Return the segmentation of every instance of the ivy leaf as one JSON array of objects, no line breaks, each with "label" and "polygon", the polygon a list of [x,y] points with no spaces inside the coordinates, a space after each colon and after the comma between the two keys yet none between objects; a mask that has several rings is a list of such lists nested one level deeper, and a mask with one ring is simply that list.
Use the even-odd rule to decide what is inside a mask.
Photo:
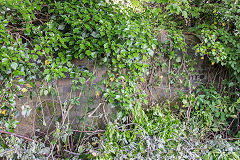
[{"label": "ivy leaf", "polygon": [[184,99],[182,102],[185,106],[188,102],[187,101],[187,100]]},{"label": "ivy leaf", "polygon": [[11,67],[15,70],[17,69],[18,65],[16,62],[12,62],[14,63],[11,63]]},{"label": "ivy leaf", "polygon": [[120,95],[116,95],[115,99],[119,100],[120,99]]},{"label": "ivy leaf", "polygon": [[50,72],[50,70],[49,69],[45,69],[44,72],[44,74],[49,74]]},{"label": "ivy leaf", "polygon": [[152,49],[148,49],[148,52],[150,56],[153,56],[154,55],[154,51]]},{"label": "ivy leaf", "polygon": [[145,99],[144,98],[144,102],[147,106],[148,105],[148,101]]},{"label": "ivy leaf", "polygon": [[215,132],[218,132],[220,130],[217,128],[213,128],[211,129]]},{"label": "ivy leaf", "polygon": [[91,36],[92,35],[95,39],[97,37],[97,33],[96,32],[92,32]]},{"label": "ivy leaf", "polygon": [[86,79],[82,77],[79,77],[79,81],[82,85],[83,84],[86,82]]},{"label": "ivy leaf", "polygon": [[38,55],[33,55],[33,59],[36,60],[38,59]]},{"label": "ivy leaf", "polygon": [[45,48],[45,52],[48,54],[50,51],[50,49],[49,48]]},{"label": "ivy leaf", "polygon": [[176,62],[179,62],[177,63],[181,62],[181,57],[177,57],[176,60]]},{"label": "ivy leaf", "polygon": [[3,58],[2,60],[2,64],[6,65],[9,61],[7,58]]},{"label": "ivy leaf", "polygon": [[51,75],[48,75],[44,78],[48,81],[52,80],[51,79]]},{"label": "ivy leaf", "polygon": [[89,50],[88,50],[84,53],[89,56],[91,55],[91,51]]},{"label": "ivy leaf", "polygon": [[47,96],[48,94],[48,90],[44,90],[44,95]]},{"label": "ivy leaf", "polygon": [[80,44],[80,48],[83,49],[85,49],[85,45],[84,44]]},{"label": "ivy leaf", "polygon": [[183,11],[182,14],[183,17],[186,18],[187,18],[187,12],[185,11]]},{"label": "ivy leaf", "polygon": [[143,82],[145,82],[145,79],[141,77],[140,80]]},{"label": "ivy leaf", "polygon": [[64,24],[60,24],[58,27],[59,30],[64,30],[65,26]]}]

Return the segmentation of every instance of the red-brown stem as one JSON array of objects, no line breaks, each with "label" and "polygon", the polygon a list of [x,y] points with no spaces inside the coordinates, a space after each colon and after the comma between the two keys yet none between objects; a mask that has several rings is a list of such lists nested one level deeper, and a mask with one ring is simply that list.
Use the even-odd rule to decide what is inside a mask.
[{"label": "red-brown stem", "polygon": [[[2,130],[0,130],[0,133],[11,135],[16,136],[16,137],[24,139],[28,141],[35,141],[33,139],[20,135],[13,133]],[[37,143],[39,142],[37,141],[36,141]]]}]

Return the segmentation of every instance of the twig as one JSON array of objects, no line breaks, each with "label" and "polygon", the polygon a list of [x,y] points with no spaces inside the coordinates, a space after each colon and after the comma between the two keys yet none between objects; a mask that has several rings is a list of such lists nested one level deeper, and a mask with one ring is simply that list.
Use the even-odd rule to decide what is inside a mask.
[{"label": "twig", "polygon": [[[171,100],[171,87],[170,80],[171,78],[169,74],[168,77],[168,82],[169,80],[168,85],[170,97]],[[169,58],[169,61],[168,64],[169,62],[168,66],[169,68],[168,72],[171,73],[171,66],[170,68],[171,64],[171,60]]]},{"label": "twig", "polygon": [[68,153],[73,155],[80,156],[82,154],[77,153],[64,149],[64,151]]},{"label": "twig", "polygon": [[[227,129],[230,129],[232,125],[235,120],[235,117],[230,124]],[[237,114],[237,117],[240,113],[240,110]]]},{"label": "twig", "polygon": [[[121,128],[132,125],[136,125],[137,126],[143,130],[147,133],[139,124],[135,123],[131,123],[127,124],[123,125],[125,126],[121,126],[114,129],[119,129],[120,132],[121,131],[125,131],[128,129],[120,129]],[[104,132],[107,130],[103,130],[89,131],[84,131],[76,130],[72,130],[73,132],[86,133],[95,133]]]},{"label": "twig", "polygon": [[190,120],[190,116],[191,108],[191,103],[188,107],[187,114],[188,123]]},{"label": "twig", "polygon": [[92,117],[92,116],[96,111],[103,103],[99,103],[99,104],[88,116],[88,117]]},{"label": "twig", "polygon": [[229,141],[238,140],[240,140],[240,138],[227,138],[223,140]]},{"label": "twig", "polygon": [[62,117],[64,117],[63,109],[63,105],[61,99],[61,95],[60,97],[59,91],[57,86],[57,82],[55,85],[55,88],[57,92],[57,96],[59,99],[59,101],[61,109]]},{"label": "twig", "polygon": [[108,119],[106,115],[105,108],[106,101],[103,105],[103,107],[102,107],[105,120],[106,120],[106,123],[108,123]]},{"label": "twig", "polygon": [[85,133],[92,133],[105,132],[105,130],[101,130],[91,131],[83,131],[77,130],[73,130],[74,132]]},{"label": "twig", "polygon": [[[18,137],[19,138],[26,139],[24,140],[31,141],[36,141],[34,140],[32,139],[21,135],[9,132],[2,130],[0,130],[0,133],[6,134]],[[38,141],[35,142],[39,143],[38,142]]]},{"label": "twig", "polygon": [[29,40],[30,39],[28,39],[25,37],[21,35],[19,36],[21,37],[27,41],[32,47],[33,48],[34,48],[32,44]]},{"label": "twig", "polygon": [[50,153],[47,158],[48,160],[50,157],[51,155],[53,160],[54,159],[53,155],[53,151],[56,145],[57,144],[54,144]]}]

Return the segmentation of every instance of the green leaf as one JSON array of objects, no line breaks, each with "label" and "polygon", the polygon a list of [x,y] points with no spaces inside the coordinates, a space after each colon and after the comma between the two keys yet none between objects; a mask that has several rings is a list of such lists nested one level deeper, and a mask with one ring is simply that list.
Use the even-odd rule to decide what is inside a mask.
[{"label": "green leaf", "polygon": [[50,72],[50,70],[49,69],[45,69],[44,72],[44,74],[49,74]]},{"label": "green leaf", "polygon": [[14,63],[11,63],[11,67],[15,70],[17,69],[18,65],[16,62],[12,62]]},{"label": "green leaf", "polygon": [[63,72],[68,72],[69,71],[67,67],[63,67]]},{"label": "green leaf", "polygon": [[84,44],[80,44],[80,48],[83,49],[85,49],[85,45]]},{"label": "green leaf", "polygon": [[33,59],[36,60],[38,59],[38,55],[33,55]]},{"label": "green leaf", "polygon": [[51,75],[48,75],[45,77],[46,81],[50,81],[51,79]]},{"label": "green leaf", "polygon": [[176,60],[176,62],[179,62],[177,63],[181,62],[181,57],[177,57]]},{"label": "green leaf", "polygon": [[213,128],[211,129],[215,132],[218,132],[220,130],[217,128]]},{"label": "green leaf", "polygon": [[140,80],[143,82],[145,82],[145,79],[141,77]]},{"label": "green leaf", "polygon": [[50,51],[50,49],[49,48],[45,48],[45,52],[48,54]]},{"label": "green leaf", "polygon": [[60,30],[64,30],[65,28],[65,26],[66,25],[62,24],[58,26],[59,31]]},{"label": "green leaf", "polygon": [[2,64],[5,65],[10,61],[6,58],[3,58],[2,60]]},{"label": "green leaf", "polygon": [[188,103],[186,99],[183,99],[182,102],[185,106],[187,103]]},{"label": "green leaf", "polygon": [[112,103],[115,101],[113,99],[109,99],[109,102]]},{"label": "green leaf", "polygon": [[148,49],[148,52],[150,56],[153,56],[154,55],[154,51],[152,49]]},{"label": "green leaf", "polygon": [[91,55],[91,51],[89,50],[88,50],[84,53],[89,56]]},{"label": "green leaf", "polygon": [[183,17],[186,18],[187,18],[187,12],[185,11],[183,11],[182,14]]},{"label": "green leaf", "polygon": [[82,84],[84,84],[86,80],[85,78],[81,77],[79,77],[79,82]]},{"label": "green leaf", "polygon": [[144,102],[147,106],[148,105],[148,101],[145,99],[144,98]]}]

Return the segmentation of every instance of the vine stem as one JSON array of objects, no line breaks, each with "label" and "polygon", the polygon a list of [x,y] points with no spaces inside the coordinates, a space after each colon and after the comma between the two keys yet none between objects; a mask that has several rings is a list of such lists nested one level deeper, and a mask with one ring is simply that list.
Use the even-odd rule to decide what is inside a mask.
[{"label": "vine stem", "polygon": [[[31,141],[35,141],[32,139],[27,137],[14,133],[9,132],[2,130],[0,130],[0,133],[6,134],[18,137],[19,138],[26,139],[24,140]],[[39,142],[37,141],[36,141],[37,143]]]},{"label": "vine stem", "polygon": [[[93,68],[93,72],[92,76],[90,77],[88,77],[90,78],[86,81],[91,80],[90,84],[90,88],[88,96],[88,99],[91,95],[92,87],[93,83],[93,79],[91,79],[93,75],[94,77],[95,72],[96,74],[95,68],[96,70],[96,60],[95,60]],[[88,101],[85,109],[84,118],[83,116],[84,121],[82,123],[82,128],[85,129],[85,122],[88,110],[89,106],[89,105]],[[77,144],[78,147],[80,143],[80,137],[81,137],[83,132],[80,132],[79,140]]]},{"label": "vine stem", "polygon": [[77,130],[73,130],[74,132],[85,133],[92,133],[105,132],[105,130],[101,130],[91,131],[83,131]]}]

